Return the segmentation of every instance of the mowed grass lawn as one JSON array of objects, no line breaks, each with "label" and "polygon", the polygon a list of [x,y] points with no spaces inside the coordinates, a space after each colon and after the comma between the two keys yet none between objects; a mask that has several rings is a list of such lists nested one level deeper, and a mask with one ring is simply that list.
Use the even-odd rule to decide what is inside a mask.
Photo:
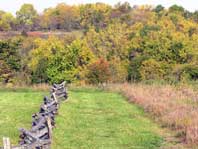
[{"label": "mowed grass lawn", "polygon": [[[150,149],[159,148],[163,143],[163,139],[160,135],[161,130],[157,125],[147,118],[142,110],[136,106],[130,104],[119,94],[87,89],[82,89],[78,90],[69,91],[69,100],[62,103],[59,112],[59,114],[56,119],[56,127],[53,131],[53,140],[52,149],[140,149]],[[49,94],[44,92],[28,92],[22,91],[18,92],[4,91],[0,91],[0,138],[7,136],[11,138],[13,144],[17,144],[19,137],[19,133],[18,128],[22,127],[27,129],[31,127],[31,115],[36,112],[37,112],[42,101],[44,95]]]}]

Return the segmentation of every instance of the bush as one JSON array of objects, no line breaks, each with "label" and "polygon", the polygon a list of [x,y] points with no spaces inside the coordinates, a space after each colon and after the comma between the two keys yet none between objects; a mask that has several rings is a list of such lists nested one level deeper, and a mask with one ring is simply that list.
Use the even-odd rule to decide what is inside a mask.
[{"label": "bush", "polygon": [[165,71],[160,64],[160,62],[157,62],[157,61],[153,59],[148,59],[150,60],[147,60],[143,62],[141,67],[140,68],[140,73],[142,80],[149,80],[162,79],[165,74]]},{"label": "bush", "polygon": [[95,84],[103,83],[109,81],[110,81],[110,72],[109,63],[107,61],[102,58],[100,58],[100,59],[93,63],[88,66],[88,73],[87,75],[88,83]]},{"label": "bush", "polygon": [[175,77],[177,81],[187,81],[194,80],[194,81],[198,80],[198,66],[196,65],[186,64],[188,65],[182,65],[178,67],[180,68],[176,68],[175,72],[174,73]]}]

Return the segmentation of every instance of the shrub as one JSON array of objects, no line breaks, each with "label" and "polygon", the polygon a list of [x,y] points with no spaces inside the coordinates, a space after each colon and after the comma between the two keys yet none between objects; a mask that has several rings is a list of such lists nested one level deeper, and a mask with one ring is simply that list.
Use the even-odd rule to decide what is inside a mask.
[{"label": "shrub", "polygon": [[177,81],[187,81],[194,80],[198,80],[198,66],[196,65],[189,64],[185,65],[180,65],[176,67],[175,66],[174,75]]},{"label": "shrub", "polygon": [[109,63],[105,60],[102,58],[100,58],[100,59],[93,63],[88,66],[88,71],[87,78],[89,83],[94,84],[104,83],[105,82],[110,81],[110,72]]},{"label": "shrub", "polygon": [[160,64],[160,62],[157,62],[157,61],[153,59],[148,59],[150,60],[147,60],[143,62],[141,67],[140,68],[140,73],[142,80],[151,80],[158,79],[162,79],[165,73],[165,71]]}]

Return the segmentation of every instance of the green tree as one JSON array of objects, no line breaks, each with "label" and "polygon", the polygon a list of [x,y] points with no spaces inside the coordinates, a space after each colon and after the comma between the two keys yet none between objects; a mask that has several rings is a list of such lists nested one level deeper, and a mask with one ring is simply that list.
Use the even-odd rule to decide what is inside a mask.
[{"label": "green tree", "polygon": [[97,3],[95,4],[88,4],[80,6],[80,11],[81,25],[86,29],[87,29],[91,26],[94,26],[98,31],[101,28],[107,27],[106,26],[109,21],[109,18],[112,7],[108,5],[103,3]]},{"label": "green tree", "polygon": [[3,12],[1,13],[0,14],[0,19],[1,17],[0,24],[0,30],[3,31],[9,31],[13,29],[14,29],[15,21],[16,21],[12,14],[11,13],[7,13]]},{"label": "green tree", "polygon": [[155,12],[158,13],[159,13],[164,10],[164,7],[161,5],[157,5],[154,9]]},{"label": "green tree", "polygon": [[58,51],[63,51],[64,49],[64,43],[56,38],[54,37],[50,37],[50,38],[46,40],[44,39],[36,39],[34,43],[34,49],[31,50],[29,54],[29,59],[28,66],[31,71],[32,71],[33,77],[33,82],[47,82],[49,78],[47,75],[47,72],[48,66],[50,62],[53,58],[55,54],[60,52]]},{"label": "green tree", "polygon": [[149,60],[144,61],[141,66],[140,68],[140,72],[142,80],[154,80],[163,79],[164,76],[166,72],[164,70],[160,64],[160,62],[157,62],[157,61],[153,59],[149,59]]},{"label": "green tree", "polygon": [[17,72],[20,72],[21,64],[21,58],[19,52],[20,45],[21,41],[19,38],[12,38],[14,39],[3,40],[5,41],[0,40],[0,67],[1,65],[0,72],[0,81],[2,81],[6,83],[11,82],[12,82],[15,77],[16,79]]},{"label": "green tree", "polygon": [[20,29],[23,29],[21,30],[26,31],[31,30],[37,17],[38,17],[37,11],[35,10],[33,5],[31,4],[23,4],[20,9],[20,10],[16,12],[16,18],[19,24]]},{"label": "green tree", "polygon": [[176,5],[172,5],[169,9],[170,12],[175,12],[184,13],[184,8],[181,6]]},{"label": "green tree", "polygon": [[63,50],[56,53],[51,60],[48,67],[47,72],[49,79],[52,82],[61,82],[59,81],[65,80],[70,83],[71,82],[83,80],[85,80],[85,75],[87,70],[87,66],[93,61],[94,57],[94,56],[91,50],[89,49],[87,44],[85,40],[78,40],[78,39],[74,41]]},{"label": "green tree", "polygon": [[[110,60],[115,57],[117,57],[122,60],[126,60],[127,56],[128,58],[128,54],[129,40],[128,42],[129,31],[126,24],[115,21],[111,24],[108,25],[105,29],[101,30],[98,32],[94,29],[96,28],[89,28],[91,29],[87,32],[85,37],[88,43],[88,44],[93,51],[95,55],[96,55],[99,57],[103,57],[108,60]],[[125,30],[122,29],[125,28]]]}]

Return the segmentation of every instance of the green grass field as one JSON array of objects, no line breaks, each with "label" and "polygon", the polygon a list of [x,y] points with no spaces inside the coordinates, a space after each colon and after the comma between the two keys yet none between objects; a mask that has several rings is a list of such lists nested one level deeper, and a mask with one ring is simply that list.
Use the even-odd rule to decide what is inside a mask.
[{"label": "green grass field", "polygon": [[[56,119],[56,127],[53,131],[53,140],[52,149],[124,149],[135,149],[144,148],[151,149],[160,147],[163,143],[163,139],[160,135],[161,129],[154,123],[147,118],[141,109],[127,102],[120,94],[104,92],[93,90],[83,90],[74,90],[69,92],[69,100],[61,104],[59,114]],[[0,138],[7,136],[11,138],[13,144],[17,143],[19,136],[18,128],[22,127],[27,129],[30,128],[31,120],[31,116],[33,113],[38,111],[43,95],[48,94],[44,92],[22,92],[0,91]]]},{"label": "green grass field", "polygon": [[[34,113],[38,112],[40,104],[41,104],[43,97],[46,93],[42,92],[20,91],[16,92],[6,91],[0,91],[0,140],[1,140],[3,136],[6,137],[10,137],[11,140],[13,144],[18,144],[19,136],[19,128],[25,128],[29,129],[31,126],[31,115]],[[0,141],[0,146],[1,144],[2,146],[2,141]]]}]

